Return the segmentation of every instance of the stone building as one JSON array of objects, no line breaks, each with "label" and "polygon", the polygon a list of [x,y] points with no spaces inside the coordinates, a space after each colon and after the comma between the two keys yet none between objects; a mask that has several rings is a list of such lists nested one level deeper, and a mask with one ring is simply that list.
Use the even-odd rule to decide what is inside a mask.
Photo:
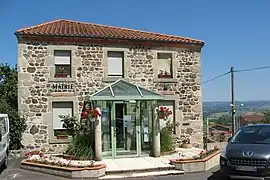
[{"label": "stone building", "polygon": [[[201,81],[201,64],[200,60],[201,50],[204,45],[203,41],[194,39],[116,27],[65,20],[53,21],[17,30],[15,34],[18,40],[18,93],[19,111],[27,117],[27,129],[23,135],[22,143],[26,149],[40,149],[47,152],[62,152],[70,140],[65,134],[59,115],[66,115],[79,116],[85,102],[94,102],[96,106],[101,108],[102,113],[101,122],[101,148],[103,157],[108,156],[114,158],[124,156],[140,156],[149,154],[151,147],[159,148],[158,143],[151,136],[154,126],[155,113],[154,109],[158,106],[165,106],[171,109],[173,113],[168,120],[173,124],[179,124],[173,131],[174,137],[179,142],[184,136],[188,136],[193,144],[201,147],[203,139],[202,100]],[[161,128],[165,126],[164,122],[160,122]]]}]

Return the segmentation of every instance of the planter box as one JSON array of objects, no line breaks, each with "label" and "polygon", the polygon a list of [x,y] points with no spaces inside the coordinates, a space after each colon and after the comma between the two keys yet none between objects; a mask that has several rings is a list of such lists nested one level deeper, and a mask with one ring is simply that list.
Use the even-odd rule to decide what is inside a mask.
[{"label": "planter box", "polygon": [[57,135],[57,139],[68,139],[68,135]]},{"label": "planter box", "polygon": [[21,163],[21,168],[24,169],[39,172],[50,174],[52,175],[65,177],[73,179],[92,178],[97,178],[101,177],[105,175],[106,167],[107,166],[103,164],[95,165],[92,167],[85,168],[67,167],[51,166],[53,165],[42,164],[30,162],[26,162],[24,159]]},{"label": "planter box", "polygon": [[158,75],[158,78],[172,78],[172,76],[170,75],[160,75],[162,74]]},{"label": "planter box", "polygon": [[175,169],[180,170],[182,170],[186,172],[186,173],[199,172],[203,172],[208,170],[218,165],[219,165],[220,151],[217,151],[207,157],[203,159],[195,160],[186,160],[180,161],[176,159],[174,160],[170,160],[170,163],[175,166]]},{"label": "planter box", "polygon": [[69,74],[67,73],[57,73],[59,74],[55,74],[55,78],[67,78]]}]

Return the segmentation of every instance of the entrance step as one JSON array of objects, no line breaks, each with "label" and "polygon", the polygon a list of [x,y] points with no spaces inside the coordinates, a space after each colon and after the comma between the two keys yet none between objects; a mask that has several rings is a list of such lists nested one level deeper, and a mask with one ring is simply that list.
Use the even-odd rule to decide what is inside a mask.
[{"label": "entrance step", "polygon": [[156,170],[148,171],[150,170],[140,171],[127,172],[113,173],[106,173],[106,175],[98,179],[115,179],[132,178],[144,177],[155,176],[163,176],[176,175],[180,175],[184,174],[184,171],[177,170],[171,169],[167,169],[169,170]]}]

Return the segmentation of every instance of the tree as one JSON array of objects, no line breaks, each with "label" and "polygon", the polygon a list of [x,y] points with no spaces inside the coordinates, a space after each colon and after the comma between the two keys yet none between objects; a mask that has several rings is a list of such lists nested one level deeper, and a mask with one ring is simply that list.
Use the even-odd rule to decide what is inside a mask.
[{"label": "tree", "polygon": [[10,149],[19,149],[23,146],[21,144],[22,134],[26,129],[26,122],[25,118],[20,117],[18,110],[18,98],[17,94],[18,90],[18,74],[16,66],[14,67],[9,66],[11,65],[5,64],[0,64],[0,113],[7,114],[8,114],[10,122]]},{"label": "tree", "polygon": [[270,124],[270,110],[266,110],[264,113],[264,118],[261,122],[261,123]]}]

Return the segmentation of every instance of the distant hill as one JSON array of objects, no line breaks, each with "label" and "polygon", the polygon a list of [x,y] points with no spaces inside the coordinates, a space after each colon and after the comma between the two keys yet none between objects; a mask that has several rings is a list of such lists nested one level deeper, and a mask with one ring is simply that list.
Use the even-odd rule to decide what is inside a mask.
[{"label": "distant hill", "polygon": [[[217,101],[213,102],[208,101],[204,102],[203,103],[203,109],[204,117],[214,116],[218,117],[224,115],[228,115],[231,111],[231,105],[230,107],[231,102],[227,101]],[[237,101],[236,104],[237,113],[240,114],[243,112],[262,112],[268,109],[270,109],[270,101]],[[243,106],[239,106],[242,104],[243,104]]]}]

